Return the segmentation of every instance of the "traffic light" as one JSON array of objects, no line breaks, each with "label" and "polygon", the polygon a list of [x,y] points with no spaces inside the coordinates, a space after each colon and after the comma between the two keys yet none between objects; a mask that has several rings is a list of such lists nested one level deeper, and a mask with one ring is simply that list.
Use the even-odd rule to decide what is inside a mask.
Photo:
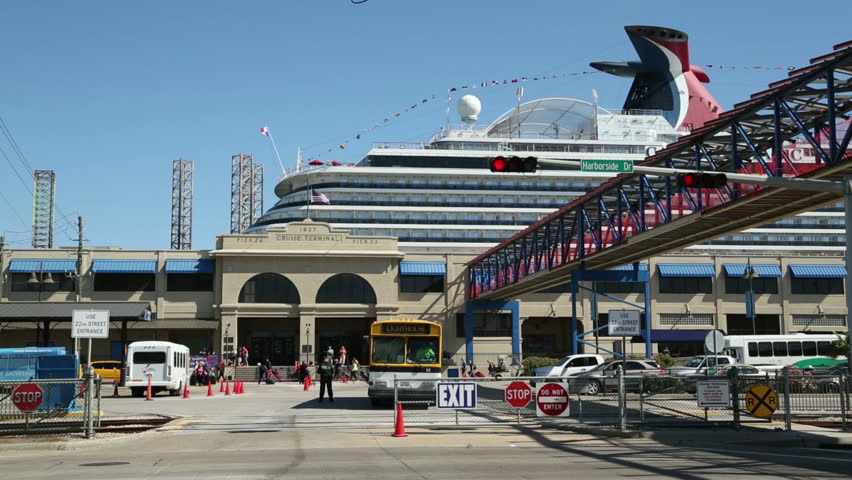
[{"label": "traffic light", "polygon": [[499,156],[491,159],[489,162],[491,172],[499,172],[503,173],[516,172],[535,172],[537,169],[537,163],[538,159],[535,157],[526,157],[524,158],[516,156],[507,157]]},{"label": "traffic light", "polygon": [[726,174],[716,173],[712,173],[694,172],[696,173],[677,174],[677,185],[681,187],[692,188],[718,188],[723,187],[727,182]]}]

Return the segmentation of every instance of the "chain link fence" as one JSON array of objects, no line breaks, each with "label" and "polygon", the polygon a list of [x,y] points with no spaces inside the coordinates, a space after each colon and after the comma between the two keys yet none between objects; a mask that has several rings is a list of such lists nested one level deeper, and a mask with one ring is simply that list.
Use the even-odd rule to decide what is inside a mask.
[{"label": "chain link fence", "polygon": [[[492,423],[577,423],[619,426],[725,426],[736,429],[749,424],[763,424],[789,429],[793,417],[811,417],[832,418],[847,427],[852,386],[848,375],[790,375],[784,370],[774,374],[748,375],[734,373],[729,376],[620,375],[609,377],[483,377],[418,379],[416,389],[411,388],[412,382],[401,377],[394,380],[394,396],[396,404],[403,406],[405,422],[411,425],[470,425]],[[554,407],[543,406],[553,402],[554,393],[549,389],[546,393],[548,399],[538,399],[538,389],[545,384],[558,384],[565,397],[564,413],[560,399]],[[557,410],[561,415],[548,415],[540,411],[548,408]]]},{"label": "chain link fence", "polygon": [[78,379],[46,379],[0,382],[0,435],[24,435],[44,433],[86,433],[86,437],[93,437],[95,431],[100,425],[101,380],[89,376]]}]

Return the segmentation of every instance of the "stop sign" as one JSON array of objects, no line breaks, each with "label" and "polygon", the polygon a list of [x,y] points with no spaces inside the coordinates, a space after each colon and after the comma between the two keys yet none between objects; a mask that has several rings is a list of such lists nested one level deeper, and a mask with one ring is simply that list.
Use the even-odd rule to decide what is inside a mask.
[{"label": "stop sign", "polygon": [[505,388],[505,401],[515,408],[525,408],[531,400],[532,396],[532,391],[527,383],[519,381],[513,381]]},{"label": "stop sign", "polygon": [[44,399],[44,391],[40,386],[31,383],[29,384],[23,384],[15,387],[12,393],[12,402],[21,412],[31,412],[40,406]]},{"label": "stop sign", "polygon": [[563,416],[569,414],[568,405],[569,407],[569,400],[568,393],[564,386],[558,383],[547,383],[540,386],[537,392],[536,401],[537,416]]}]

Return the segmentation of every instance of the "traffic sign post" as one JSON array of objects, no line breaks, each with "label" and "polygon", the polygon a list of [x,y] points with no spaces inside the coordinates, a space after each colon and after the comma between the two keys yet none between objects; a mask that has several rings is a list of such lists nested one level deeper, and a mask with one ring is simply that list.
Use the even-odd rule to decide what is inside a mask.
[{"label": "traffic sign post", "polygon": [[769,417],[774,413],[778,406],[778,395],[772,388],[767,385],[756,385],[750,389],[746,395],[746,407],[753,416],[761,418],[765,418]]},{"label": "traffic sign post", "polygon": [[607,160],[585,159],[580,161],[581,171],[586,172],[626,173],[632,173],[634,170],[634,165],[632,160]]},{"label": "traffic sign post", "polygon": [[506,388],[504,393],[505,401],[513,407],[520,409],[526,407],[532,399],[532,389],[527,383],[520,381],[512,381]]},{"label": "traffic sign post", "polygon": [[72,328],[71,337],[75,339],[82,338],[88,338],[87,365],[91,365],[92,338],[101,338],[105,339],[109,337],[109,329],[110,311],[83,310],[72,310]]},{"label": "traffic sign post", "polygon": [[568,416],[570,412],[569,405],[569,394],[565,387],[559,383],[546,383],[539,386],[536,395],[536,412],[537,416]]},{"label": "traffic sign post", "polygon": [[478,384],[466,382],[440,382],[436,384],[436,406],[441,409],[477,409],[477,388]]},{"label": "traffic sign post", "polygon": [[44,391],[39,385],[32,383],[17,385],[13,390],[12,395],[12,403],[22,412],[28,413],[34,411],[41,405],[44,400]]},{"label": "traffic sign post", "polygon": [[608,335],[613,336],[622,336],[622,361],[626,363],[626,336],[636,336],[641,335],[641,313],[637,310],[608,310]]}]

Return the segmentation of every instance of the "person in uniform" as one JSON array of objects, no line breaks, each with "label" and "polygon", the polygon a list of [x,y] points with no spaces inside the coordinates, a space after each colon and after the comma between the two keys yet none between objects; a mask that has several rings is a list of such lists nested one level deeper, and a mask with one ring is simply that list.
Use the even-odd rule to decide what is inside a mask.
[{"label": "person in uniform", "polygon": [[330,402],[334,402],[332,387],[332,380],[334,372],[334,367],[329,357],[328,356],[324,356],[318,368],[318,373],[320,376],[320,381],[319,402],[323,402],[324,397],[327,388],[328,395]]}]

